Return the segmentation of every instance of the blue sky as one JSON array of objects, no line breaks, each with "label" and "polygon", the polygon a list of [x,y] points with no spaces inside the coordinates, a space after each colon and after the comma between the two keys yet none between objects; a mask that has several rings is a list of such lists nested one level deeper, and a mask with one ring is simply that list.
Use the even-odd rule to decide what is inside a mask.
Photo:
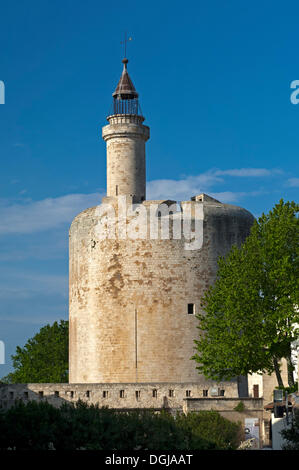
[{"label": "blue sky", "polygon": [[103,2],[92,0],[80,1],[54,0],[8,1],[0,2],[1,30],[0,78],[5,84],[5,105],[0,105],[0,151],[1,161],[0,184],[0,338],[6,345],[6,365],[0,365],[0,378],[11,370],[10,356],[18,345],[22,345],[45,324],[68,317],[68,229],[72,219],[81,210],[99,203],[105,191],[105,144],[101,138],[101,130],[111,106],[112,94],[121,74],[123,53],[121,42],[126,31],[134,39],[128,44],[129,72],[140,97],[141,107],[152,132],[147,147],[148,198],[188,199],[194,194],[206,192],[225,202],[243,206],[257,216],[270,210],[279,199],[298,200],[299,105],[292,105],[290,83],[299,78],[298,53],[298,3],[265,1],[157,1]]}]

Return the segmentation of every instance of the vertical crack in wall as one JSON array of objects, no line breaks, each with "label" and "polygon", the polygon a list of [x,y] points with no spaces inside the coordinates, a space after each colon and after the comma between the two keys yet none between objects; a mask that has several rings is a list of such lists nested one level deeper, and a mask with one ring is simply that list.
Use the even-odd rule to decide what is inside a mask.
[{"label": "vertical crack in wall", "polygon": [[137,326],[138,328],[137,319],[137,310],[135,307],[135,368],[136,384],[138,381],[138,345],[137,340],[138,342],[138,337]]}]

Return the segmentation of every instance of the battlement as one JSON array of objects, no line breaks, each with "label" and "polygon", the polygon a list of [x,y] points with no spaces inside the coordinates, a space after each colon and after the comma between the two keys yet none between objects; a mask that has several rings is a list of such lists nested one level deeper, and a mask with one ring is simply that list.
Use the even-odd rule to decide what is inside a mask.
[{"label": "battlement", "polygon": [[21,400],[24,402],[45,400],[55,406],[60,406],[65,402],[74,403],[80,400],[92,404],[96,404],[114,409],[151,409],[160,410],[164,409],[179,410],[183,410],[184,398],[202,398],[206,397],[222,399],[228,397],[238,398],[238,390],[237,381],[221,382],[217,384],[211,381],[203,381],[201,384],[197,383],[103,383],[93,384],[89,383],[79,384],[53,383],[19,384],[0,384],[0,406],[5,409],[11,407],[16,401]]}]

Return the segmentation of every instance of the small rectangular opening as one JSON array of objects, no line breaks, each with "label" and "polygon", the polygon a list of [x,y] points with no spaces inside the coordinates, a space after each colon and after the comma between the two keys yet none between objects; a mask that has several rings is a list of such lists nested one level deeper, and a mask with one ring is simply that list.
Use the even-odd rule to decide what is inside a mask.
[{"label": "small rectangular opening", "polygon": [[140,392],[138,389],[136,392],[135,390],[135,395],[136,399],[139,399],[140,397]]},{"label": "small rectangular opening", "polygon": [[220,396],[224,396],[225,394],[225,390],[223,389],[219,389],[219,393],[218,391],[219,395]]},{"label": "small rectangular opening", "polygon": [[108,391],[103,391],[103,398],[108,398]]},{"label": "small rectangular opening", "polygon": [[14,398],[14,392],[9,392],[9,398],[12,399]]},{"label": "small rectangular opening", "polygon": [[191,390],[186,390],[186,397],[191,397]]},{"label": "small rectangular opening", "polygon": [[124,398],[125,395],[124,390],[120,390],[120,398]]},{"label": "small rectangular opening", "polygon": [[28,400],[29,394],[26,390],[24,393],[24,397],[26,400],[27,398]]},{"label": "small rectangular opening", "polygon": [[39,398],[43,398],[44,394],[44,392],[42,391],[40,391],[38,392]]},{"label": "small rectangular opening", "polygon": [[203,397],[207,397],[208,395],[208,390],[203,390]]},{"label": "small rectangular opening", "polygon": [[74,398],[74,391],[70,391],[70,397],[73,398]]},{"label": "small rectangular opening", "polygon": [[86,391],[86,397],[89,398],[90,396],[90,391]]},{"label": "small rectangular opening", "polygon": [[154,398],[157,398],[157,389],[153,389],[152,393]]},{"label": "small rectangular opening", "polygon": [[259,386],[260,385],[256,384],[254,385],[253,386],[253,397],[255,398],[259,398]]},{"label": "small rectangular opening", "polygon": [[188,314],[192,315],[193,314],[195,313],[195,304],[191,303],[188,303]]},{"label": "small rectangular opening", "polygon": [[116,196],[118,196],[118,186],[117,184],[115,190]]},{"label": "small rectangular opening", "polygon": [[55,391],[54,394],[55,392],[55,397],[59,397],[59,391]]},{"label": "small rectangular opening", "polygon": [[169,397],[174,397],[174,390],[169,390]]}]

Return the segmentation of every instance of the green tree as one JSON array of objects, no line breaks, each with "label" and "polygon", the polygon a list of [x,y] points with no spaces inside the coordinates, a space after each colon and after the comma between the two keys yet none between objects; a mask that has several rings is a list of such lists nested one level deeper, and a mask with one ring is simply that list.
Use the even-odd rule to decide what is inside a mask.
[{"label": "green tree", "polygon": [[275,371],[279,386],[283,387],[280,369],[280,360],[286,358],[288,365],[288,379],[290,387],[294,384],[291,357],[291,343],[299,337],[298,280],[299,223],[298,218],[299,205],[294,202],[285,202],[281,200],[268,215],[263,214],[253,225],[249,236],[241,247],[234,246],[226,256],[219,258],[219,268],[215,284],[208,289],[202,300],[203,313],[198,315],[200,335],[196,342],[196,352],[193,358],[198,364],[199,371],[214,380],[227,379],[253,372],[261,372],[270,374]]},{"label": "green tree", "polygon": [[33,401],[25,404],[20,401],[3,413],[0,419],[0,427],[1,431],[0,440],[0,450],[4,450],[10,448],[17,450],[46,450],[50,449],[55,437],[57,430],[60,426],[62,421],[60,410],[54,407],[50,404],[46,402],[37,402]]},{"label": "green tree", "polygon": [[47,325],[41,328],[39,332],[33,338],[29,339],[23,348],[18,346],[16,349],[16,354],[12,356],[14,371],[0,380],[6,383],[59,383],[68,381],[68,335],[69,325],[68,321],[61,320],[60,323],[54,321],[53,325]]}]

